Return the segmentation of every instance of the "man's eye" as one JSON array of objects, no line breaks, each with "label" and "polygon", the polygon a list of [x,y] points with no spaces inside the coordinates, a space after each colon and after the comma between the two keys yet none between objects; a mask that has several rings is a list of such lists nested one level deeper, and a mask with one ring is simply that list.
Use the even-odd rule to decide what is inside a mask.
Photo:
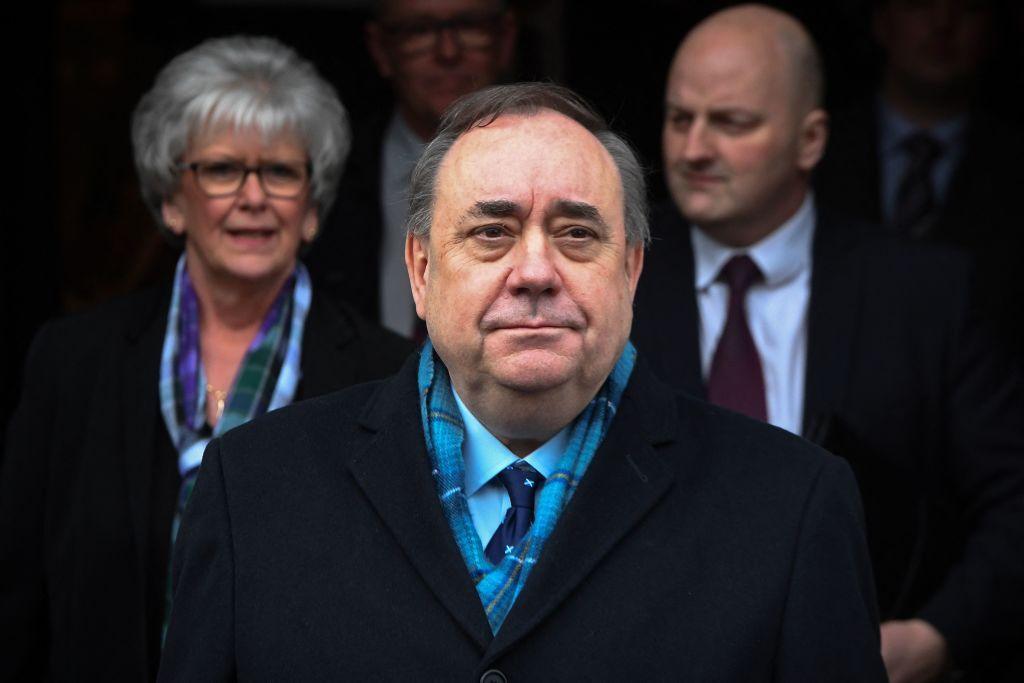
[{"label": "man's eye", "polygon": [[719,129],[728,134],[740,134],[754,129],[759,123],[758,119],[744,116],[724,116],[714,120],[715,126]]},{"label": "man's eye", "polygon": [[590,239],[594,234],[589,230],[582,227],[573,227],[567,231],[567,235],[574,240]]},{"label": "man's eye", "polygon": [[674,112],[669,114],[668,118],[669,124],[678,130],[684,130],[688,129],[692,122],[692,116],[682,112]]},{"label": "man's eye", "polygon": [[506,234],[504,229],[502,226],[493,225],[489,226],[485,226],[479,229],[476,234],[486,239],[498,239],[502,237]]}]

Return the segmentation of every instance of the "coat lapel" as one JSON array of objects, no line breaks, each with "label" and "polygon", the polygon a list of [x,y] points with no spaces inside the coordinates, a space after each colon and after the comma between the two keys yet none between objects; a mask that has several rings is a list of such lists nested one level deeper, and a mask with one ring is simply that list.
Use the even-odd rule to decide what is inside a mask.
[{"label": "coat lapel", "polygon": [[863,267],[862,259],[856,258],[857,226],[840,221],[819,212],[814,239],[810,298],[808,314],[808,330],[803,421],[803,437],[821,445],[827,438],[830,422],[841,406],[849,378],[851,359],[861,314]]},{"label": "coat lapel", "polygon": [[363,425],[377,434],[373,441],[349,463],[349,467],[362,490],[392,533],[411,563],[440,602],[483,651],[492,639],[485,613],[449,526],[443,514],[429,466],[419,411],[419,400],[416,390],[416,372],[418,357],[414,355],[407,362],[402,371],[382,388],[361,419]]},{"label": "coat lapel", "polygon": [[129,508],[137,552],[136,562],[144,576],[148,544],[154,444],[160,415],[159,406],[159,368],[170,293],[169,289],[139,308],[126,326],[124,358],[119,367],[118,387],[119,413],[123,417],[124,461]]},{"label": "coat lapel", "polygon": [[654,379],[640,360],[612,426],[582,480],[576,493],[563,512],[540,559],[485,656],[484,668],[536,627],[566,599],[630,530],[634,528],[667,491],[673,480],[672,472],[659,461],[654,446],[671,440],[675,430],[675,401],[670,391]]},{"label": "coat lapel", "polygon": [[355,339],[355,332],[346,318],[325,300],[319,291],[314,288],[312,301],[305,325],[302,346],[302,378],[297,390],[296,400],[325,394],[357,382],[357,369],[353,364],[359,361],[350,353],[346,353],[342,350]]},{"label": "coat lapel", "polygon": [[701,370],[699,338],[699,317],[695,287],[694,260],[689,228],[673,205],[667,204],[656,208],[652,221],[654,236],[646,261],[637,296],[634,335],[641,356],[646,356],[652,363],[652,367],[666,383],[696,397],[704,398],[706,393]]}]

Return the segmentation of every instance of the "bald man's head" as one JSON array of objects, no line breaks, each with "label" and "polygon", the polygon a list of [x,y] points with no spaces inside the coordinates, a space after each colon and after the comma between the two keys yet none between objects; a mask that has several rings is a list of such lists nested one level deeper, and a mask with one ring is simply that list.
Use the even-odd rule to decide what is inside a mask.
[{"label": "bald man's head", "polygon": [[820,108],[823,80],[818,52],[804,27],[789,15],[762,5],[743,5],[714,14],[692,30],[681,43],[671,66],[666,93],[666,119],[662,137],[668,185],[680,210],[699,227],[721,241],[742,247],[763,238],[795,213],[806,196],[810,172],[822,155],[826,136],[826,116]]}]

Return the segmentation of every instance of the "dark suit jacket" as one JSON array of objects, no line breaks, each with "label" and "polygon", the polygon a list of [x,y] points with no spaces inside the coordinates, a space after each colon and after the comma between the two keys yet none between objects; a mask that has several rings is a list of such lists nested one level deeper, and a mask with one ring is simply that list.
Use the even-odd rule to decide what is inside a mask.
[{"label": "dark suit jacket", "polygon": [[492,638],[484,612],[440,506],[424,444],[413,356],[395,379],[330,395],[268,415],[211,443],[182,528],[174,563],[176,594],[159,680],[479,680],[483,672],[497,668],[511,680],[882,681],[873,593],[854,481],[843,463],[792,435],[671,393],[638,364],[608,434],[556,527],[536,568],[497,636]]},{"label": "dark suit jacket", "polygon": [[[142,293],[110,304],[94,312],[51,323],[38,334],[29,357],[22,400],[11,425],[0,487],[0,636],[4,653],[0,660],[0,680],[87,680],[138,681],[155,679],[170,542],[170,526],[178,487],[177,458],[161,418],[158,391],[159,365],[170,291]],[[366,323],[346,309],[338,309],[314,292],[304,334],[299,398],[313,396],[392,373],[411,349],[408,342]]]},{"label": "dark suit jacket", "polygon": [[[809,309],[804,409],[804,436],[847,458],[859,479],[883,619],[922,615],[946,636],[958,663],[980,662],[1021,636],[1024,621],[1024,402],[1017,370],[992,349],[968,302],[968,269],[960,256],[934,247],[903,245],[856,222],[821,214],[815,232]],[[672,206],[656,211],[655,232],[637,297],[633,340],[668,384],[697,396],[703,396],[693,258],[689,229]]]},{"label": "dark suit jacket", "polygon": [[[1014,352],[1024,352],[1024,322],[1019,303],[1024,297],[1024,278],[1020,277],[1020,265],[1024,248],[1024,231],[1019,228],[1019,194],[1024,178],[1020,159],[1024,157],[1024,140],[1015,124],[1004,122],[981,111],[970,113],[964,140],[964,155],[955,170],[935,224],[926,240],[955,246],[969,252],[978,264],[977,296],[1002,337]],[[875,224],[881,223],[881,163],[878,153],[879,133],[877,116],[872,99],[871,104],[836,113],[833,119],[826,153],[815,174],[816,192],[821,205]]]},{"label": "dark suit jacket", "polygon": [[333,207],[325,220],[319,235],[304,258],[317,288],[332,299],[350,302],[367,320],[379,321],[380,278],[380,256],[383,227],[380,178],[383,135],[390,118],[386,116],[369,122],[356,131],[352,147]]}]

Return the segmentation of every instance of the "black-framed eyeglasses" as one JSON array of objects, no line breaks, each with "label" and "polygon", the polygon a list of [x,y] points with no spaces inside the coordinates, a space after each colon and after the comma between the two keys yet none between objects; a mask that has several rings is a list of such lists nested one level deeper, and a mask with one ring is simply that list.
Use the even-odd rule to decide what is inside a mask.
[{"label": "black-framed eyeglasses", "polygon": [[494,13],[484,14],[463,14],[447,19],[422,18],[407,20],[394,20],[381,23],[383,30],[402,55],[411,56],[426,53],[437,49],[443,31],[450,31],[462,49],[481,49],[490,48],[495,42],[500,24],[501,14]]},{"label": "black-framed eyeglasses", "polygon": [[253,166],[248,166],[239,161],[227,160],[205,161],[200,160],[181,164],[179,169],[193,171],[198,186],[203,193],[212,198],[226,197],[235,194],[241,189],[250,173],[255,173],[264,193],[270,197],[291,199],[299,197],[308,185],[311,174],[311,163],[266,162]]}]

